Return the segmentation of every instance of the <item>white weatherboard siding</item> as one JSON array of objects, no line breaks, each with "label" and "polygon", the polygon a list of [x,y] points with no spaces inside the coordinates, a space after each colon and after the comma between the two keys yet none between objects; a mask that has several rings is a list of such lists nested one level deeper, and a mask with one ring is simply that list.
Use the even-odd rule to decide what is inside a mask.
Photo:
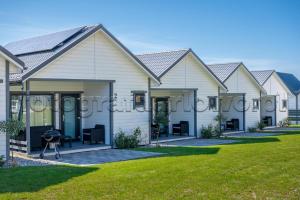
[{"label": "white weatherboard siding", "polygon": [[288,108],[291,110],[296,110],[296,96],[295,95],[291,95],[289,96],[288,97]]},{"label": "white weatherboard siding", "polygon": [[[168,97],[169,99],[168,104],[169,102],[169,133],[172,133],[172,124],[177,124],[181,121],[188,121],[189,123],[189,136],[194,136],[194,108],[193,110],[194,104],[194,96],[193,91],[187,91],[181,90],[183,91],[158,90],[154,90],[152,91],[151,92],[151,96],[155,98],[156,97]],[[152,107],[155,108],[155,102]]]},{"label": "white weatherboard siding", "polygon": [[[144,71],[122,50],[107,36],[102,32],[98,31],[80,43],[43,69],[36,73],[33,77],[36,78],[72,79],[115,80],[113,84],[113,92],[118,105],[113,115],[114,121],[114,134],[120,129],[127,131],[128,133],[138,126],[142,129],[144,142],[149,141],[149,112],[140,112],[131,109],[134,107],[132,102],[133,98],[131,91],[136,90],[148,91],[148,77]],[[146,109],[148,109],[147,94],[146,92]]]},{"label": "white weatherboard siding", "polygon": [[276,97],[277,102],[276,105],[276,124],[278,124],[278,122],[288,117],[288,109],[284,109],[282,103],[283,100],[288,100],[288,93],[284,87],[278,79],[278,77],[273,73],[271,77],[266,81],[263,86],[266,91],[268,95],[275,95]]},{"label": "white weatherboard siding", "polygon": [[253,99],[259,99],[260,97],[260,90],[253,79],[251,79],[251,78],[243,67],[239,67],[225,82],[225,86],[226,85],[228,89],[228,93],[246,93],[245,98],[245,107],[246,111],[245,116],[245,126],[246,130],[250,127],[256,127],[258,122],[260,121],[260,111],[259,109],[255,110],[253,108]]},{"label": "white weatherboard siding", "polygon": [[[3,83],[0,83],[0,121],[6,120],[7,105],[6,104],[6,66],[5,59],[0,56],[0,80],[3,80]],[[0,133],[0,155],[6,156],[7,152],[7,144],[6,135],[2,133]]]},{"label": "white weatherboard siding", "polygon": [[[215,123],[214,119],[218,113],[217,111],[211,110],[208,109],[208,96],[218,96],[218,84],[204,68],[204,66],[195,59],[191,53],[190,53],[179,62],[162,77],[161,80],[162,84],[157,88],[192,88],[197,89],[197,96],[198,100],[197,107],[198,112],[197,113],[197,135],[200,136],[200,130],[202,126],[207,126],[207,125]],[[152,84],[152,87],[155,88],[155,84]]]}]

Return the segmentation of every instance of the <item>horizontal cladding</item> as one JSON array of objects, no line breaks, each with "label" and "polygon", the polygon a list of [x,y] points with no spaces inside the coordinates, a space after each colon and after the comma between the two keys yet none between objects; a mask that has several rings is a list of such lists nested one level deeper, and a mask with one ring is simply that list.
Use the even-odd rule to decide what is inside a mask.
[{"label": "horizontal cladding", "polygon": [[253,107],[253,99],[259,99],[260,97],[260,90],[253,80],[249,76],[244,68],[241,67],[233,73],[228,79],[225,83],[228,89],[228,93],[246,93],[245,100],[247,101],[245,102],[246,108],[245,119],[246,123],[245,126],[246,130],[250,127],[255,127],[260,120],[260,110],[254,110]]},{"label": "horizontal cladding", "polygon": [[[149,128],[149,116],[148,112],[138,112],[134,110],[132,101],[133,99],[131,91],[136,90],[148,91],[148,77],[142,69],[114,43],[102,32],[97,32],[96,34],[92,35],[55,61],[47,66],[43,69],[35,74],[33,78],[41,78],[82,79],[115,80],[113,84],[113,92],[117,102],[118,108],[123,109],[122,101],[127,100],[130,112],[114,112],[114,133],[115,133],[122,129],[129,133],[134,128],[138,127],[139,125],[143,132],[143,137],[148,142]],[[146,96],[146,105],[148,104],[147,99],[147,93]]]},{"label": "horizontal cladding", "polygon": [[[208,109],[208,96],[218,96],[218,84],[204,68],[204,66],[197,61],[191,54],[189,54],[173,67],[169,72],[164,75],[161,79],[162,84],[157,88],[197,88],[197,97],[202,103],[198,103],[197,108],[198,106],[197,119],[197,134],[199,137],[201,127],[206,126],[215,122],[214,119],[218,113],[218,112]],[[155,88],[154,84],[152,84],[152,87]]]}]

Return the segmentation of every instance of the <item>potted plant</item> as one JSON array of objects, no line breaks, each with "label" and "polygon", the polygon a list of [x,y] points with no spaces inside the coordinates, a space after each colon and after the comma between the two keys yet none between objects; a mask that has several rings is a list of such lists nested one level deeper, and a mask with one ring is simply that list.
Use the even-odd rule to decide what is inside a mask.
[{"label": "potted plant", "polygon": [[[6,121],[1,121],[0,124],[0,133],[6,133],[9,137],[14,139],[19,133],[20,131],[24,129],[24,123],[22,121],[11,119],[10,119]],[[11,151],[12,155],[11,154],[12,162],[14,158],[13,151]]]},{"label": "potted plant", "polygon": [[157,140],[156,144],[158,147],[158,143],[161,130],[161,127],[164,127],[169,125],[169,120],[167,116],[163,113],[157,113],[155,116],[154,120],[154,124],[157,125],[158,129],[158,131],[156,139]]},{"label": "potted plant", "polygon": [[214,119],[216,121],[216,125],[214,129],[215,132],[218,137],[220,137],[225,128],[225,123],[227,119],[223,114],[219,113]]}]

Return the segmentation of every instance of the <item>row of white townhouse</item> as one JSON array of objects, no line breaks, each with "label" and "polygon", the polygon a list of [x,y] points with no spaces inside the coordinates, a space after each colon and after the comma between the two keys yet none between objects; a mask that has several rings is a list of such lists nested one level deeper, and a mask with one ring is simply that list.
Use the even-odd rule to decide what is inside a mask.
[{"label": "row of white townhouse", "polygon": [[[153,128],[158,119],[166,118],[168,122],[159,124],[162,137],[200,137],[201,129],[217,122],[217,116],[222,116],[221,127],[224,131],[245,131],[250,127],[255,127],[259,121],[263,120],[270,125],[275,125],[287,116],[287,102],[290,91],[274,71],[250,72],[243,63],[235,63],[207,65],[190,49],[135,55],[129,50],[106,29],[101,25],[85,26],[46,35],[9,43],[0,49],[0,120],[5,120],[11,117],[16,119],[23,120],[26,126],[23,132],[24,150],[29,154],[42,146],[41,141],[41,134],[50,129],[58,129],[65,136],[75,141],[84,141],[88,130],[100,124],[103,128],[103,144],[112,148],[115,135],[122,129],[129,135],[135,127],[140,127],[142,132],[142,144],[149,144],[153,138]],[[0,138],[0,154],[6,155],[5,145],[8,140],[3,134]]]}]

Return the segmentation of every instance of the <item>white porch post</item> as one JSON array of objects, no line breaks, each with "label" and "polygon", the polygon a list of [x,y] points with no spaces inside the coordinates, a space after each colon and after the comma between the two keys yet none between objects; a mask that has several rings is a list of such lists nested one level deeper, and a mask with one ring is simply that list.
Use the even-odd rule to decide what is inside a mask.
[{"label": "white porch post", "polygon": [[109,104],[110,102],[109,106],[110,110],[109,108],[109,117],[110,129],[109,127],[110,131],[110,144],[113,148],[114,143],[113,140],[114,142],[113,136],[114,138],[113,130],[114,132],[114,122],[113,118],[114,120],[113,114],[114,114],[113,110],[114,110],[113,106],[114,102],[114,96],[113,92],[114,92],[113,86],[113,82],[110,82],[109,85]]},{"label": "white porch post", "polygon": [[28,81],[30,80],[26,81],[26,133],[27,149],[27,154],[29,154],[31,150],[30,145],[31,147],[30,140],[30,81]]}]

